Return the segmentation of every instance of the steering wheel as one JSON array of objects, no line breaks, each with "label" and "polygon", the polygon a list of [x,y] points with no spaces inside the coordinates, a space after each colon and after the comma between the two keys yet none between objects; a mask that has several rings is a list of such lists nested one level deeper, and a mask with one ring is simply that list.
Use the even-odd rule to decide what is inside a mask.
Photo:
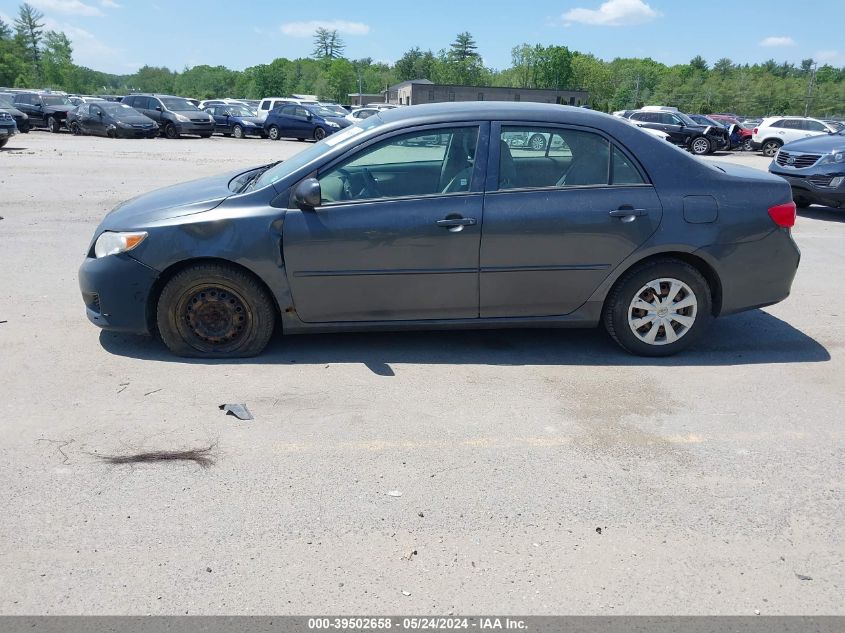
[{"label": "steering wheel", "polygon": [[376,179],[368,168],[364,167],[362,171],[364,178],[366,196],[372,198],[379,198],[384,197],[378,186],[378,183]]}]

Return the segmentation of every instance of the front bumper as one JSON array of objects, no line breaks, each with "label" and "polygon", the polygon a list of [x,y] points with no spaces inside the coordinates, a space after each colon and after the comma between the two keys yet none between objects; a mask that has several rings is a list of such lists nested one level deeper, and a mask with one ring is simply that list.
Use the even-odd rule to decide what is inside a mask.
[{"label": "front bumper", "polygon": [[784,178],[792,187],[794,194],[797,193],[815,203],[838,207],[845,203],[845,181],[836,187],[825,186],[825,183],[836,177],[845,177],[845,170],[825,172],[817,169],[813,173],[801,174],[782,171],[770,167],[769,172],[774,175]]},{"label": "front bumper", "polygon": [[215,126],[214,123],[210,122],[206,124],[195,122],[175,122],[174,124],[179,134],[198,135],[213,134],[215,130]]},{"label": "front bumper", "polygon": [[95,325],[104,329],[141,334],[150,334],[147,311],[150,292],[160,273],[125,254],[120,254],[99,258],[86,258],[79,270],[79,285],[86,308],[88,319]]},{"label": "front bumper", "polygon": [[17,128],[13,126],[11,127],[4,127],[0,128],[0,139],[9,138],[17,133]]},{"label": "front bumper", "polygon": [[117,125],[114,129],[117,136],[121,138],[155,138],[159,135],[160,131],[158,127],[146,128],[122,128]]},{"label": "front bumper", "polygon": [[760,240],[736,244],[717,244],[700,249],[708,261],[715,263],[721,284],[722,305],[720,315],[726,315],[774,304],[788,298],[800,260],[800,251],[789,230],[777,228]]}]

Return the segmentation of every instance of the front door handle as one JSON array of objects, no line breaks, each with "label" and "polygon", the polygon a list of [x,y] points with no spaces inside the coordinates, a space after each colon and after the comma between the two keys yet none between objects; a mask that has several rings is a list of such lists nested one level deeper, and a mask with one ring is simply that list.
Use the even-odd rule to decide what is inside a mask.
[{"label": "front door handle", "polygon": [[473,226],[477,224],[477,220],[474,218],[452,217],[436,221],[437,226],[446,228],[451,232],[461,232],[465,226]]}]

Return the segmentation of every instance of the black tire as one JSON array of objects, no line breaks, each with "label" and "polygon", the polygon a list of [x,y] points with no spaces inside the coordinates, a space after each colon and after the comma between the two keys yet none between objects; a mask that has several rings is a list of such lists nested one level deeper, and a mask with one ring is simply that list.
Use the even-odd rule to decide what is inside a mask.
[{"label": "black tire", "polygon": [[800,194],[793,193],[793,200],[796,205],[796,207],[801,208],[806,208],[811,206],[812,202],[810,199]]},{"label": "black tire", "polygon": [[237,139],[241,139],[245,138],[244,129],[241,125],[234,125],[232,132],[232,136]]},{"label": "black tire", "polygon": [[689,147],[690,152],[699,156],[708,154],[713,151],[713,147],[711,141],[707,138],[703,136],[693,138],[690,142]]},{"label": "black tire", "polygon": [[752,143],[751,138],[747,138],[741,145],[741,149],[744,151],[753,151]]},{"label": "black tire", "polygon": [[770,158],[774,157],[775,155],[782,145],[780,141],[772,139],[764,142],[761,148],[763,155]]},{"label": "black tire", "polygon": [[1,139],[0,140],[0,148],[3,148],[7,144],[9,139],[7,138],[3,138]]},{"label": "black tire", "polygon": [[75,121],[71,123],[69,127],[70,131],[73,135],[78,136],[82,135],[82,131],[79,125],[79,124]]},{"label": "black tire", "polygon": [[205,139],[210,138],[212,137],[212,133],[206,133],[198,135],[201,136],[199,137]]},{"label": "black tire", "polygon": [[280,131],[279,127],[275,125],[271,125],[268,129],[268,138],[272,140],[277,141],[281,139]]},{"label": "black tire", "polygon": [[300,142],[304,142],[305,140],[305,138],[297,138],[297,141]]},{"label": "black tire", "polygon": [[313,133],[313,137],[315,141],[320,141],[325,138],[327,134],[325,129],[319,126],[315,128]]},{"label": "black tire", "polygon": [[206,263],[196,265],[181,271],[168,281],[159,297],[156,310],[158,331],[163,341],[170,351],[179,356],[196,357],[233,358],[254,356],[262,352],[272,335],[276,319],[276,311],[273,301],[261,283],[249,273],[229,265],[218,263]]},{"label": "black tire", "polygon": [[[654,357],[670,356],[694,344],[706,330],[713,319],[711,290],[707,281],[697,269],[682,261],[671,258],[660,258],[636,266],[624,274],[613,287],[606,300],[603,316],[604,326],[612,338],[625,350],[636,355]],[[678,335],[674,325],[668,324],[677,338],[674,342],[667,342],[666,324],[645,323],[638,331],[640,335],[634,334],[634,326],[628,318],[647,317],[648,313],[633,306],[634,298],[643,296],[642,290],[651,290],[646,285],[659,280],[673,280],[682,282],[692,291],[695,306],[680,309],[686,312],[684,318],[692,317],[693,321]],[[639,338],[646,335],[655,328],[655,343],[649,343]],[[658,287],[668,295],[669,281],[663,281]],[[678,293],[682,300],[686,297]],[[652,300],[656,293],[652,292]]]},{"label": "black tire", "polygon": [[547,142],[544,136],[540,134],[534,134],[529,138],[528,143],[528,147],[533,150],[538,151],[542,151],[546,149]]},{"label": "black tire", "polygon": [[51,133],[59,133],[61,129],[61,121],[53,116],[49,116],[47,119],[47,127]]},{"label": "black tire", "polygon": [[181,137],[176,127],[172,122],[168,122],[163,129],[163,133],[166,138],[171,139],[177,139]]}]

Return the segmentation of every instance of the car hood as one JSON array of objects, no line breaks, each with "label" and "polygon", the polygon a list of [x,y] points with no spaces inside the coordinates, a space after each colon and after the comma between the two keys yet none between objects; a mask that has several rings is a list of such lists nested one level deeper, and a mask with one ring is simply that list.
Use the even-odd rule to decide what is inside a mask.
[{"label": "car hood", "polygon": [[51,105],[47,106],[44,106],[43,110],[46,112],[57,113],[62,112],[67,113],[75,109],[78,106],[70,105]]},{"label": "car hood", "polygon": [[326,116],[328,117],[323,117],[325,121],[335,122],[343,128],[348,127],[352,122],[344,117],[342,116]]},{"label": "car hood", "polygon": [[234,193],[228,189],[229,182],[245,170],[238,171],[172,186],[144,194],[119,205],[104,218],[98,230],[98,234],[103,230],[126,230],[143,227],[157,221],[204,212],[215,208]]},{"label": "car hood", "polygon": [[837,134],[821,134],[816,136],[805,138],[785,144],[782,148],[788,151],[797,151],[811,153],[829,153],[838,150],[845,150],[845,136]]},{"label": "car hood", "polygon": [[0,106],[0,111],[6,112],[13,116],[18,117],[23,117],[28,118],[28,116],[21,111],[16,108]]}]

